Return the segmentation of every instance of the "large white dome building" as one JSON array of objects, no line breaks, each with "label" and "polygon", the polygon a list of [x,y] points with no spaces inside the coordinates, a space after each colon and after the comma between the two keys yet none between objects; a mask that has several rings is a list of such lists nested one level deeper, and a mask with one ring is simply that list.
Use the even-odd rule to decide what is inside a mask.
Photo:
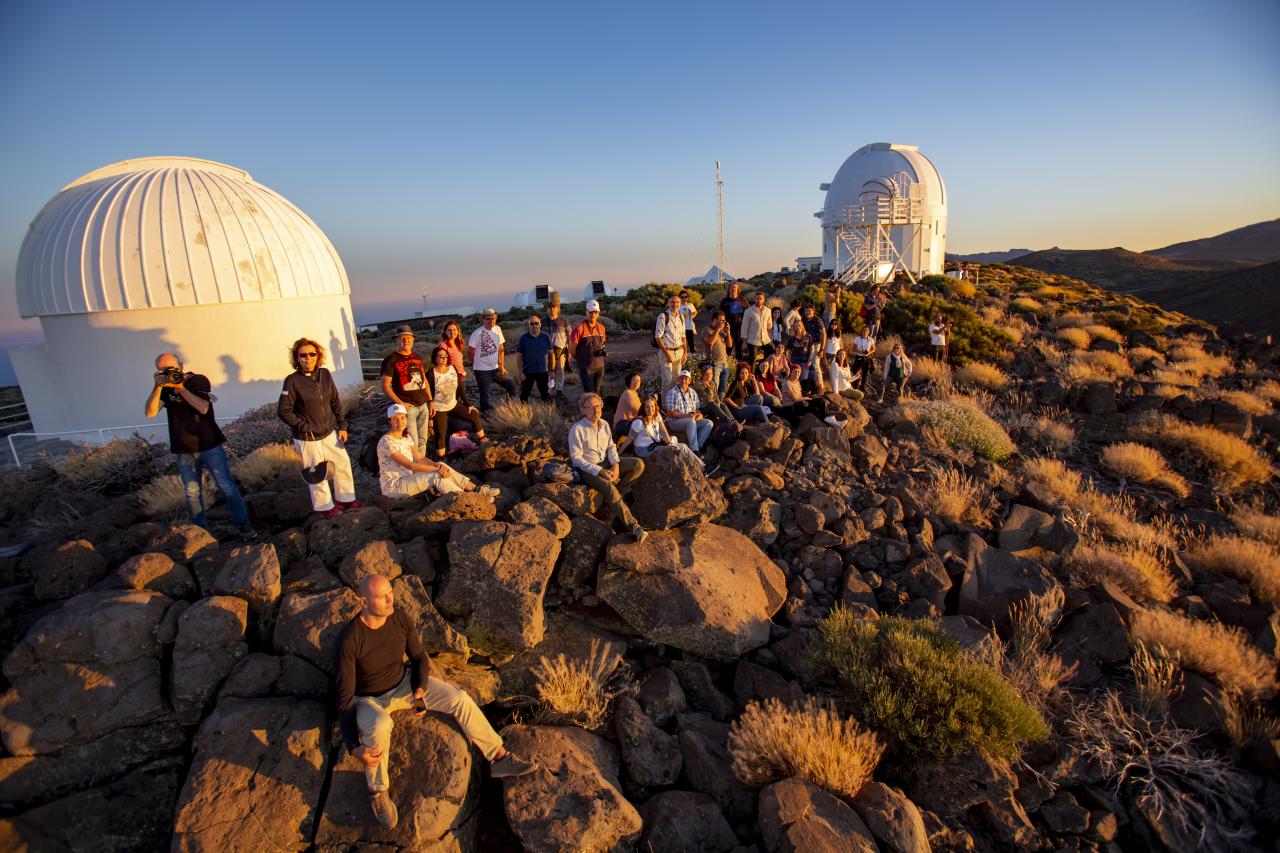
[{"label": "large white dome building", "polygon": [[[180,156],[125,160],[87,174],[63,188],[36,216],[22,245],[17,264],[17,298],[20,315],[40,318],[46,342],[10,352],[35,431],[42,434],[109,429],[145,423],[144,403],[152,385],[153,359],[165,350],[177,353],[189,370],[207,375],[214,386],[216,415],[220,421],[277,399],[283,377],[289,372],[288,347],[298,337],[313,337],[329,352],[325,362],[340,387],[362,381],[348,279],[341,261],[325,235],[305,213],[239,168]],[[75,439],[96,440],[92,433]]]},{"label": "large white dome building", "polygon": [[[901,267],[919,275],[943,272],[947,218],[946,188],[935,165],[913,145],[875,143],[858,148],[842,165],[831,182],[819,185],[826,195],[823,211],[814,214],[821,222],[823,249],[822,269],[838,274],[849,265],[851,234],[860,227],[867,232],[880,217],[884,225],[883,237],[891,240],[901,258]],[[897,261],[893,251],[883,245],[876,248],[881,261],[890,258]],[[891,222],[886,213],[892,206],[896,212]],[[888,202],[898,198],[896,207]]]}]

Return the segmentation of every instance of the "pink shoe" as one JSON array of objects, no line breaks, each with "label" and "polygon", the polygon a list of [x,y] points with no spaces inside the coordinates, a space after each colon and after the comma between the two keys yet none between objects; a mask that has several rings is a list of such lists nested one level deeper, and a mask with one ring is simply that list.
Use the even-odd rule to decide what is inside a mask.
[{"label": "pink shoe", "polygon": [[320,514],[321,518],[331,520],[340,517],[342,514],[342,509],[336,506]]},{"label": "pink shoe", "polygon": [[364,504],[356,499],[348,502],[337,502],[337,506],[344,510],[353,510],[363,508]]}]

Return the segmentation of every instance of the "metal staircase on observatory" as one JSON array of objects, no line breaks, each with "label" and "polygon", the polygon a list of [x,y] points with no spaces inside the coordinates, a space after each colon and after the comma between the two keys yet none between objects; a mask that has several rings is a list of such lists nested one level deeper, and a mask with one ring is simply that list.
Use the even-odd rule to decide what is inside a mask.
[{"label": "metal staircase on observatory", "polygon": [[[865,184],[858,203],[845,208],[843,221],[836,231],[836,278],[846,284],[863,281],[883,282],[891,279],[898,270],[903,270],[914,285],[916,280],[906,259],[922,233],[924,222],[924,187],[905,172],[899,172],[896,176]],[[899,229],[899,240],[895,241],[894,229]]]}]

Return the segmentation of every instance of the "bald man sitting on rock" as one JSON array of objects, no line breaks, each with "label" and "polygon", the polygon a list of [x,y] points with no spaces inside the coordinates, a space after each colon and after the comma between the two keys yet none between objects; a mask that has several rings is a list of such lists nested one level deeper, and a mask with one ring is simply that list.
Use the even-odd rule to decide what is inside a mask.
[{"label": "bald man sitting on rock", "polygon": [[411,617],[394,609],[394,595],[390,582],[380,574],[365,575],[359,586],[364,608],[344,629],[338,646],[336,697],[338,717],[346,747],[364,764],[373,815],[380,824],[391,829],[398,821],[398,812],[389,795],[388,762],[393,724],[391,712],[413,708],[419,715],[433,710],[454,716],[467,737],[491,763],[491,775],[496,778],[518,776],[531,772],[535,767],[506,751],[499,736],[468,694],[431,675],[431,666]]}]

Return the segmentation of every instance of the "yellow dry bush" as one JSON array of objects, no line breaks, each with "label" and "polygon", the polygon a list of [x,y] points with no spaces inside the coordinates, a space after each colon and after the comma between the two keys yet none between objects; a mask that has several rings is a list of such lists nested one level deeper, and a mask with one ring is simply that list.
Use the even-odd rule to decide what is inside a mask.
[{"label": "yellow dry bush", "polygon": [[995,365],[985,362],[971,362],[954,371],[955,378],[962,383],[992,390],[1002,390],[1010,384],[1010,377]]},{"label": "yellow dry bush", "polygon": [[1272,405],[1260,395],[1246,391],[1235,390],[1222,392],[1218,396],[1218,400],[1226,403],[1250,415],[1263,416],[1271,414],[1273,410]]},{"label": "yellow dry bush", "polygon": [[1090,335],[1082,328],[1069,327],[1063,328],[1056,332],[1055,336],[1057,340],[1068,345],[1073,348],[1079,350],[1083,350],[1087,349],[1091,341]]},{"label": "yellow dry bush", "polygon": [[1114,583],[1136,600],[1168,603],[1176,594],[1176,585],[1169,570],[1151,553],[1132,547],[1116,547],[1099,543],[1078,546],[1066,560],[1065,566],[1072,579],[1084,584],[1107,580]]},{"label": "yellow dry bush", "polygon": [[1024,433],[1035,441],[1052,450],[1063,450],[1071,446],[1076,441],[1076,433],[1073,427],[1065,421],[1046,416],[1038,416],[1028,420],[1023,426]]},{"label": "yellow dry bush", "polygon": [[1042,309],[1043,305],[1035,299],[1027,296],[1022,296],[1011,301],[1009,306],[1011,310],[1029,313],[1035,313]]},{"label": "yellow dry bush", "polygon": [[884,747],[874,732],[865,730],[855,721],[841,717],[831,706],[811,698],[801,707],[791,707],[771,698],[761,703],[752,701],[731,727],[727,745],[735,775],[749,786],[760,787],[782,779],[797,776],[845,800],[852,800],[870,779],[884,752]]},{"label": "yellow dry bush", "polygon": [[1280,382],[1270,379],[1262,382],[1253,389],[1255,394],[1261,397],[1265,400],[1273,404],[1280,404]]},{"label": "yellow dry bush", "polygon": [[1276,547],[1280,547],[1280,517],[1274,514],[1263,512],[1249,508],[1242,508],[1233,512],[1231,518],[1237,529],[1247,536],[1269,544]]},{"label": "yellow dry bush", "polygon": [[1171,470],[1163,455],[1157,449],[1131,442],[1126,442],[1108,446],[1101,454],[1100,462],[1104,468],[1122,477],[1140,482],[1163,486],[1180,498],[1186,498],[1191,492],[1185,479]]},{"label": "yellow dry bush", "polygon": [[1077,500],[1084,482],[1080,473],[1069,468],[1061,460],[1049,457],[1035,457],[1024,461],[1023,466],[1024,474],[1047,488],[1055,496],[1068,505],[1073,505]]},{"label": "yellow dry bush", "polygon": [[1043,284],[1034,291],[1035,295],[1044,299],[1056,299],[1063,296],[1067,293],[1063,288],[1047,284]]},{"label": "yellow dry bush", "polygon": [[257,449],[242,459],[238,460],[232,464],[232,473],[246,491],[253,491],[275,480],[283,472],[301,467],[301,458],[293,445],[281,443],[266,445]]},{"label": "yellow dry bush", "polygon": [[1217,487],[1226,491],[1233,491],[1250,484],[1266,482],[1272,475],[1272,468],[1265,458],[1246,441],[1210,426],[1190,424],[1176,417],[1164,416],[1148,426],[1145,432],[1148,438],[1190,456],[1211,478]]},{"label": "yellow dry bush", "polygon": [[1168,355],[1175,366],[1182,371],[1201,377],[1218,377],[1233,369],[1233,363],[1228,355],[1212,355],[1206,352],[1199,345],[1192,343],[1183,343],[1170,348]]},{"label": "yellow dry bush", "polygon": [[586,660],[567,658],[562,652],[554,660],[541,657],[533,670],[538,701],[538,718],[543,722],[559,725],[570,724],[594,731],[601,729],[609,720],[614,699],[634,690],[634,683],[622,657],[598,640],[593,640]]},{"label": "yellow dry bush", "polygon": [[1087,326],[1093,324],[1093,319],[1091,315],[1076,311],[1068,311],[1057,315],[1053,318],[1050,324],[1053,328],[1058,330],[1072,328],[1078,328],[1082,329]]},{"label": "yellow dry bush", "polygon": [[984,525],[990,520],[990,494],[988,489],[976,480],[953,468],[937,468],[924,492],[924,505],[951,526],[961,523]]},{"label": "yellow dry bush", "polygon": [[1239,536],[1215,535],[1191,546],[1188,551],[1189,558],[1195,563],[1205,568],[1249,584],[1257,597],[1274,604],[1280,604],[1280,552],[1267,543]]},{"label": "yellow dry bush", "polygon": [[1109,326],[1101,324],[1090,324],[1083,327],[1090,335],[1093,339],[1101,339],[1120,344],[1124,342],[1124,336],[1117,330]]},{"label": "yellow dry bush", "polygon": [[1195,620],[1174,612],[1152,609],[1134,613],[1130,628],[1131,638],[1142,642],[1149,647],[1161,647],[1166,655],[1175,657],[1183,668],[1190,669],[1216,681],[1225,689],[1256,697],[1271,696],[1276,688],[1274,660],[1253,646],[1239,629],[1227,627],[1219,623]]},{"label": "yellow dry bush", "polygon": [[1072,361],[1087,364],[1099,372],[1109,377],[1123,377],[1132,375],[1133,371],[1128,359],[1123,354],[1107,351],[1090,351],[1077,354]]},{"label": "yellow dry bush", "polygon": [[913,369],[910,379],[912,385],[929,383],[941,389],[950,390],[952,383],[952,370],[946,362],[932,357],[922,357],[913,361]]},{"label": "yellow dry bush", "polygon": [[1186,389],[1196,387],[1201,384],[1201,377],[1185,371],[1176,367],[1158,368],[1152,372],[1151,376],[1153,381],[1162,385],[1179,389],[1179,393],[1184,393]]},{"label": "yellow dry bush", "polygon": [[1161,363],[1165,361],[1164,355],[1157,350],[1141,346],[1131,348],[1128,352],[1131,361],[1140,364],[1149,361],[1155,361]]},{"label": "yellow dry bush", "polygon": [[[177,474],[157,477],[136,491],[137,500],[144,513],[151,518],[171,518],[185,513],[187,506],[184,486]],[[206,507],[211,504],[217,492],[211,476],[206,470],[202,478],[203,497]]]},{"label": "yellow dry bush", "polygon": [[1173,544],[1166,532],[1134,520],[1131,505],[1124,499],[1098,492],[1091,485],[1084,482],[1082,476],[1057,459],[1046,457],[1037,457],[1023,462],[1024,474],[1042,485],[1082,519],[1109,537],[1142,548],[1169,547]]}]

